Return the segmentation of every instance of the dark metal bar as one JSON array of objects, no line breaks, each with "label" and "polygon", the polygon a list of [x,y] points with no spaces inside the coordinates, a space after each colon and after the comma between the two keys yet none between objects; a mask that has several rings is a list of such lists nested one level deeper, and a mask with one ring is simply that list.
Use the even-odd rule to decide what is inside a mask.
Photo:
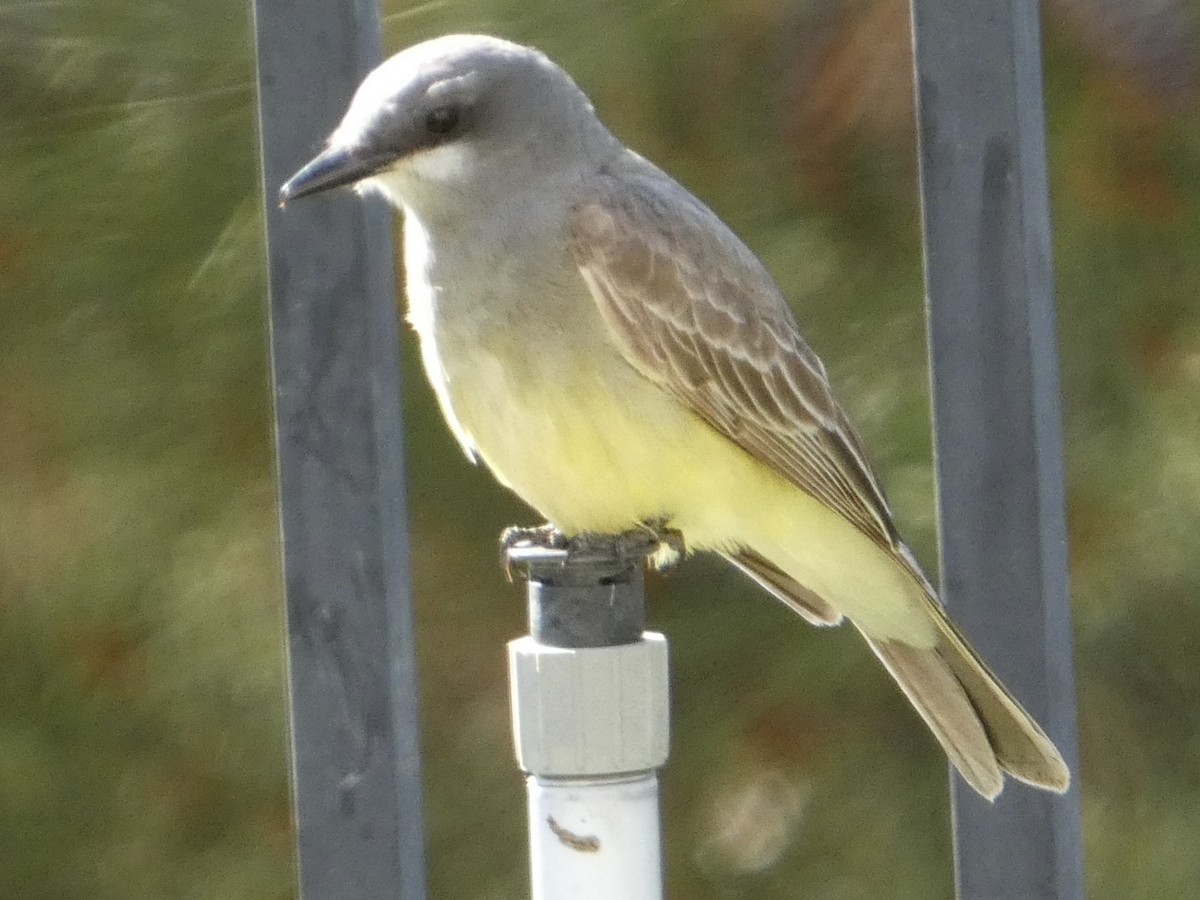
[{"label": "dark metal bar", "polygon": [[913,0],[930,346],[936,435],[943,597],[978,649],[1058,744],[1075,776],[1072,790],[1061,798],[1011,782],[994,806],[953,780],[957,886],[961,900],[1075,900],[1084,896],[1061,436],[1037,0]]},{"label": "dark metal bar", "polygon": [[281,182],[311,156],[339,118],[358,83],[382,56],[378,12],[374,3],[337,4],[322,0],[255,0],[259,101],[271,297],[271,328],[288,640],[299,880],[304,900],[424,900],[425,892],[417,707],[400,410],[399,341],[389,212],[381,205],[337,192],[279,209],[276,197]]}]

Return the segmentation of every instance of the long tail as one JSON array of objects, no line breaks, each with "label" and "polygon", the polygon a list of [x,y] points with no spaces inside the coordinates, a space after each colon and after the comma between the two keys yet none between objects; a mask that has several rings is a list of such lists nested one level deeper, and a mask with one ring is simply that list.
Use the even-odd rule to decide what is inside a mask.
[{"label": "long tail", "polygon": [[1037,787],[1061,793],[1069,789],[1070,772],[1052,741],[985,665],[939,606],[930,601],[930,612],[939,629],[940,639],[932,649],[917,648],[896,642],[877,641],[867,636],[867,641],[935,735],[956,768],[977,792],[993,800],[1003,788],[1003,772]]},{"label": "long tail", "polygon": [[[1069,789],[1070,773],[1055,745],[981,660],[933,597],[932,592],[913,562],[914,574],[926,586],[927,612],[936,627],[939,639],[931,649],[891,641],[876,640],[864,632],[864,637],[939,741],[951,762],[978,793],[991,800],[1002,791],[1005,773],[1029,784],[1060,793]],[[816,596],[756,553],[729,554],[730,559],[754,577],[757,581],[814,624],[836,624],[841,617]]]}]

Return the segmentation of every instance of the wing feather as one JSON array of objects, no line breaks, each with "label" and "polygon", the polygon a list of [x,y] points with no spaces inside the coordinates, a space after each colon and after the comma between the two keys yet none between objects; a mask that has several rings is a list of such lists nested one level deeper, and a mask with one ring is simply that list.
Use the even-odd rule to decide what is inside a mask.
[{"label": "wing feather", "polygon": [[882,546],[896,553],[901,546],[885,496],[849,421],[834,398],[822,363],[800,336],[788,306],[764,267],[713,213],[665,180],[646,177],[622,179],[600,177],[597,188],[571,209],[571,250],[603,317],[628,361],[748,452],[833,509]]}]

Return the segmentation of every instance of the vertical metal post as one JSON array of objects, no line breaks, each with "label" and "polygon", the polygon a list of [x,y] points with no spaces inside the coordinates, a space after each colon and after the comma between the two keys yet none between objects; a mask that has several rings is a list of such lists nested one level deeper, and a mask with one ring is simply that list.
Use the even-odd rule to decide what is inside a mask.
[{"label": "vertical metal post", "polygon": [[641,556],[579,554],[561,549],[525,546],[508,550],[508,563],[524,572],[528,580],[530,635],[508,645],[514,736],[518,761],[527,774],[532,900],[662,900],[663,887],[657,769],[666,762],[669,739],[667,643],[661,634],[644,632],[645,610]]},{"label": "vertical metal post", "polygon": [[960,899],[1023,900],[1083,898],[1083,878],[1058,379],[1037,0],[913,0],[913,10],[930,345],[936,437],[943,596],[979,651],[1056,741],[1076,779],[1069,794],[1059,797],[1011,783],[993,807],[954,781],[956,872]]},{"label": "vertical metal post", "polygon": [[275,200],[280,184],[313,153],[336,122],[357,85],[382,56],[378,12],[374,3],[332,4],[324,0],[255,0],[259,101],[271,297],[271,331],[287,621],[300,894],[307,900],[423,900],[425,894],[417,711],[400,411],[399,351],[390,214],[381,204],[335,193],[282,211]]}]

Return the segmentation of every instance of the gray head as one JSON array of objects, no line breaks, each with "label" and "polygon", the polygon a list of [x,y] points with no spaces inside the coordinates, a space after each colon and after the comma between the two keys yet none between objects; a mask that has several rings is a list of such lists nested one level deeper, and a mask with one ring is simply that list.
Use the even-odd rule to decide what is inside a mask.
[{"label": "gray head", "polygon": [[390,58],[366,77],[324,151],[289,180],[279,192],[282,202],[335,187],[353,185],[381,190],[397,204],[420,207],[430,203],[453,203],[456,196],[469,198],[473,205],[521,188],[557,172],[566,172],[616,151],[616,142],[597,120],[588,99],[565,72],[538,51],[492,37],[477,35],[452,35],[420,43]]}]

